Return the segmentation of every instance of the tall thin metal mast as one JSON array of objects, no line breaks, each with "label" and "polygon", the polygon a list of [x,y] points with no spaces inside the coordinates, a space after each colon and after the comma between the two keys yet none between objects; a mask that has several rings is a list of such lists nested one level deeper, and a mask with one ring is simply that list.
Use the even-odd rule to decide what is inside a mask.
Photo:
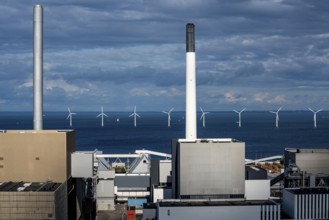
[{"label": "tall thin metal mast", "polygon": [[34,10],[34,50],[33,54],[34,58],[34,122],[34,130],[42,130],[43,128],[43,72],[43,9],[41,5],[35,5]]}]

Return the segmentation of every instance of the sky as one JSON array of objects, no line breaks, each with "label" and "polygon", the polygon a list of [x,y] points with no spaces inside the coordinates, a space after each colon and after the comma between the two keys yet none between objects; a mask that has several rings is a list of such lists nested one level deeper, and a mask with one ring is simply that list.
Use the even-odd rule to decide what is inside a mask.
[{"label": "sky", "polygon": [[119,0],[70,0],[60,1],[38,0],[1,0],[0,8],[0,111],[33,111],[33,6],[40,3],[44,9],[43,71],[44,75],[44,111],[67,111],[67,106],[73,111],[99,111],[102,105],[105,111],[132,111],[135,105],[138,111],[159,111],[168,110],[174,107],[176,111],[185,111],[185,29],[187,23],[194,23],[196,28],[197,106],[207,111],[229,111],[233,109],[262,110],[275,110],[282,106],[284,110],[329,109],[329,2],[324,0]]}]

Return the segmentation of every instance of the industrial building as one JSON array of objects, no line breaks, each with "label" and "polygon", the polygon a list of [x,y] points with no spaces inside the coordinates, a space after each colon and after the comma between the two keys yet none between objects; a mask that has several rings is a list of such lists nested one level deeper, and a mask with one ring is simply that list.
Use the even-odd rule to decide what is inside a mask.
[{"label": "industrial building", "polygon": [[283,190],[283,211],[289,216],[294,219],[329,219],[329,188],[288,188]]},{"label": "industrial building", "polygon": [[0,132],[0,219],[73,219],[76,215],[76,202],[72,203],[76,197],[75,193],[74,180],[71,179],[71,154],[75,149],[75,135],[74,131],[37,130],[5,130]]},{"label": "industrial building", "polygon": [[[142,213],[144,207],[144,219],[218,219],[257,219],[261,220],[270,219],[279,220],[281,205],[270,198],[270,185],[277,181],[284,181],[282,209],[292,218],[302,219],[328,219],[329,185],[329,149],[286,149],[284,163],[286,167],[285,172],[272,181],[268,179],[266,171],[254,166],[246,166],[245,157],[245,143],[231,138],[219,139],[198,139],[196,128],[195,43],[194,24],[187,24],[186,29],[186,138],[172,141],[172,155],[144,150],[137,151],[133,154],[119,155],[104,154],[96,150],[91,152],[75,152],[75,132],[70,130],[42,130],[42,7],[38,4],[35,8],[34,25],[35,29],[34,84],[34,130],[0,131],[0,219],[80,219],[96,219],[96,211],[103,212],[114,211],[116,203],[126,203]],[[121,163],[119,158],[135,158],[131,164]],[[124,165],[124,172],[116,173],[116,165]],[[166,159],[151,159],[152,154]],[[119,159],[111,164],[109,159]]]},{"label": "industrial building", "polygon": [[290,217],[296,219],[328,219],[329,217],[329,149],[322,149],[312,148],[308,149],[292,148],[286,148],[284,154],[285,172],[283,176],[284,188],[282,191],[282,203],[283,211]]},{"label": "industrial building", "polygon": [[0,183],[0,219],[6,220],[11,219],[68,219],[68,196],[66,184],[61,183],[47,182],[43,183],[31,182],[27,183],[23,182],[7,182],[3,183]]},{"label": "industrial building", "polygon": [[[156,211],[152,212],[152,207],[147,207],[146,217],[160,220],[167,219],[219,219],[254,219],[280,219],[280,205],[269,199],[270,183],[267,179],[260,178],[253,178],[252,172],[248,172],[249,176],[246,183],[245,156],[245,143],[231,138],[221,139],[198,139],[196,129],[196,110],[195,65],[195,47],[194,24],[187,24],[186,29],[186,135],[185,139],[172,140],[172,199],[158,199],[161,195],[157,197],[156,207]],[[156,175],[154,175],[156,180],[150,182],[160,184]],[[263,190],[260,194],[256,189],[262,189]],[[156,191],[160,187],[152,187]],[[158,192],[152,191],[152,196]],[[156,213],[156,216],[152,216],[152,214]],[[161,196],[165,196],[164,192]]]},{"label": "industrial building", "polygon": [[50,181],[62,183],[66,182],[71,177],[71,154],[75,149],[75,132],[70,130],[64,130],[60,131],[54,130],[4,130],[0,132],[0,182],[6,182],[11,181],[18,182],[22,181],[29,182],[43,182]]},{"label": "industrial building", "polygon": [[[72,153],[72,177],[78,182],[85,183],[87,190],[84,197],[88,197],[90,201],[95,204],[95,210],[102,212],[102,213],[107,212],[114,211],[116,204],[120,204],[124,203],[135,208],[136,213],[142,212],[143,204],[149,202],[151,199],[151,189],[150,160],[151,155],[161,156],[166,158],[171,157],[171,155],[152,151],[142,150],[136,150],[135,153],[129,154],[104,154],[101,152],[96,150],[91,152],[76,152]],[[164,165],[159,166],[165,168],[165,175],[169,175],[171,168],[171,160],[165,159],[167,160],[160,160],[160,164],[164,161]],[[124,165],[125,173],[116,173],[115,171],[118,165]],[[130,165],[121,162],[120,158],[134,158]],[[167,180],[167,176],[161,175],[160,180],[162,184],[166,184],[163,179]],[[116,159],[112,164],[108,159]],[[78,186],[76,188],[82,188],[84,187]]]},{"label": "industrial building", "polygon": [[321,173],[329,173],[329,149],[317,148],[309,148],[311,149],[303,148],[286,148],[284,152],[284,163],[285,167],[289,167],[292,163],[293,164],[297,165],[300,170],[305,172],[314,174]]},{"label": "industrial building", "polygon": [[157,220],[166,220],[189,219],[189,220],[210,219],[232,220],[251,219],[268,220],[266,219],[276,220],[280,220],[280,206],[281,205],[269,200],[265,202],[263,201],[217,201],[201,200],[197,201],[185,200],[167,200],[165,201],[159,201],[157,211]]},{"label": "industrial building", "polygon": [[329,149],[319,149],[315,148],[305,149],[295,148],[297,149],[287,148],[284,153],[284,157],[285,171],[282,177],[284,184],[285,188],[321,188],[329,187]]},{"label": "industrial building", "polygon": [[173,144],[172,154],[173,152],[172,163],[173,194],[173,198],[180,199],[199,199],[244,198],[245,188],[245,171],[244,167],[245,149],[245,143],[231,139],[198,139],[193,141],[181,139]]}]

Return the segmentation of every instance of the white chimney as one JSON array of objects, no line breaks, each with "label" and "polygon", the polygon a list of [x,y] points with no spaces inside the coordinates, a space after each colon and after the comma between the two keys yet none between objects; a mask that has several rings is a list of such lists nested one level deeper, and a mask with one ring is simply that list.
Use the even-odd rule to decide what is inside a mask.
[{"label": "white chimney", "polygon": [[34,122],[34,130],[42,130],[43,128],[43,72],[43,9],[41,5],[35,5],[34,10],[34,54],[33,52],[34,60]]},{"label": "white chimney", "polygon": [[186,139],[193,140],[197,139],[196,122],[196,76],[195,53],[195,43],[194,28],[194,24],[188,23],[186,26]]}]

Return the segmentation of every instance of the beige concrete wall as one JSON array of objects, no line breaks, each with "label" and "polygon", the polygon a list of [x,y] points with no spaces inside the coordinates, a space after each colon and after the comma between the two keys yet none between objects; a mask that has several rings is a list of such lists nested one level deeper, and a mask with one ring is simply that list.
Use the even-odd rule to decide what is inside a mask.
[{"label": "beige concrete wall", "polygon": [[36,131],[32,130],[24,131],[15,131],[3,131],[0,135],[0,182],[16,181],[35,182],[53,181],[63,183],[71,176],[71,170],[70,165],[71,161],[70,156],[75,148],[75,138],[74,131],[60,131],[48,130]]},{"label": "beige concrete wall", "polygon": [[29,192],[25,191],[21,192],[13,191],[7,192],[0,191],[0,220],[7,220],[12,219],[19,220],[46,220],[44,219],[52,220],[67,219],[67,185],[65,181],[56,191],[44,192]]}]

